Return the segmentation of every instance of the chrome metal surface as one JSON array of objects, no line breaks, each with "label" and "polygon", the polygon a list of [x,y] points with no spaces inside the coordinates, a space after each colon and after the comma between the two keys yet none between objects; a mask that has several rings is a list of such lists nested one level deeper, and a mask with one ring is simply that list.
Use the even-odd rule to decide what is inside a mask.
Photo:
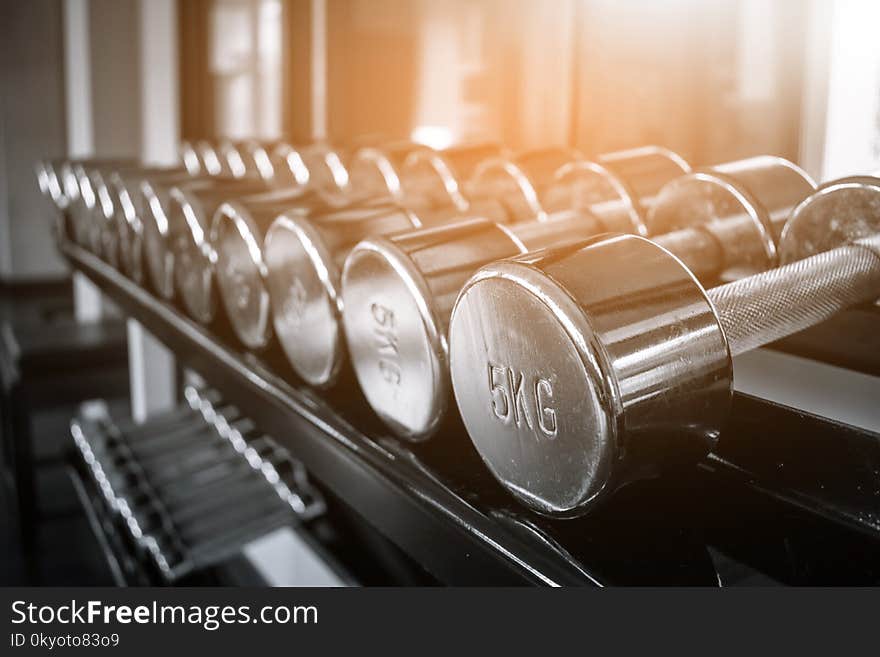
[{"label": "chrome metal surface", "polygon": [[113,225],[117,234],[116,242],[119,266],[124,273],[140,284],[144,281],[143,235],[144,231],[144,220],[149,210],[140,186],[142,181],[149,180],[155,184],[177,183],[182,180],[197,180],[187,170],[179,168],[172,168],[164,170],[116,170],[110,176],[109,182],[114,203],[114,212]]},{"label": "chrome metal surface", "polygon": [[273,324],[276,335],[293,369],[310,385],[326,388],[336,382],[345,359],[345,348],[341,325],[342,303],[340,292],[342,265],[351,248],[364,237],[404,231],[419,225],[419,219],[411,213],[395,206],[356,208],[310,216],[295,213],[285,214],[276,219],[266,234],[263,255],[267,271],[266,285],[271,303]]},{"label": "chrome metal surface", "polygon": [[200,140],[194,144],[194,148],[198,155],[199,163],[201,172],[213,176],[232,176],[225,158],[221,156],[221,150],[219,146],[211,143],[207,140]]},{"label": "chrome metal surface", "polygon": [[522,246],[497,224],[484,220],[472,220],[450,226],[414,231],[386,239],[372,238],[360,242],[346,259],[342,279],[343,324],[350,355],[359,384],[372,408],[398,435],[415,440],[426,439],[436,430],[446,411],[449,397],[446,330],[453,302],[460,288],[471,274],[483,264],[522,252]]},{"label": "chrome metal surface", "polygon": [[783,158],[768,156],[758,156],[709,168],[675,179],[662,188],[648,214],[648,228],[652,235],[693,227],[709,232],[724,247],[725,267],[721,274],[722,278],[733,278],[774,266],[777,262],[776,241],[793,208],[815,190],[815,184],[802,170]]},{"label": "chrome metal surface", "polygon": [[97,203],[97,199],[92,182],[89,175],[89,170],[83,164],[72,164],[67,170],[65,177],[66,196],[71,200],[68,210],[72,235],[76,243],[94,251],[91,241],[91,217]]},{"label": "chrome metal surface", "polygon": [[506,219],[493,218],[512,223],[537,220],[543,221],[548,219],[547,212],[541,203],[542,195],[547,187],[552,183],[555,172],[566,163],[582,158],[578,152],[568,149],[547,149],[524,153],[514,158],[501,157],[491,158],[479,164],[465,186],[466,195],[471,203],[502,202],[506,212]]},{"label": "chrome metal surface", "polygon": [[[500,157],[506,154],[498,144],[486,143],[453,147],[439,151],[428,149],[416,150],[407,156],[401,169],[400,179],[404,196],[409,207],[417,211],[425,210],[429,211],[452,207],[463,213],[468,211],[485,216],[487,208],[481,208],[479,203],[473,203],[465,194],[463,189],[464,181],[470,179],[478,165],[484,160]],[[504,215],[493,216],[485,217],[503,221]]]},{"label": "chrome metal surface", "polygon": [[708,294],[719,316],[732,353],[738,355],[788,336],[828,319],[844,309],[880,298],[880,232],[860,238],[850,243],[710,290]]},{"label": "chrome metal surface", "polygon": [[669,150],[654,145],[600,155],[595,161],[577,160],[559,168],[542,196],[542,202],[549,213],[576,210],[591,213],[600,219],[608,231],[647,235],[646,214],[664,184],[690,171],[690,167],[681,157]]},{"label": "chrome metal surface", "polygon": [[[211,177],[194,180],[187,178],[163,181],[142,180],[140,187],[146,209],[143,219],[143,252],[152,286],[162,298],[169,299],[174,297],[174,257],[171,246],[172,227],[175,231],[175,240],[182,235],[190,219],[195,224],[207,225],[213,210],[223,199],[266,189],[264,183],[257,181],[232,179],[228,177]],[[198,206],[184,210],[172,194],[172,189],[185,189],[193,194],[192,198],[204,198]]]},{"label": "chrome metal surface", "polygon": [[66,210],[68,202],[59,172],[61,162],[56,160],[41,160],[36,163],[34,167],[34,171],[41,194],[50,199],[55,206],[57,210],[62,211]]},{"label": "chrome metal surface", "polygon": [[518,254],[582,241],[602,231],[602,225],[593,217],[577,215],[568,218],[510,224],[493,223],[483,219],[475,219],[437,228],[418,230],[384,239],[366,239],[356,246],[346,260],[342,282],[343,320],[347,342],[357,378],[369,403],[386,424],[402,437],[414,440],[428,439],[445,418],[449,402],[447,330],[455,299],[466,279],[480,267],[490,262]]},{"label": "chrome metal surface", "polygon": [[309,173],[309,184],[312,189],[320,189],[331,195],[343,195],[348,188],[349,180],[348,162],[350,155],[344,148],[337,148],[325,143],[315,143],[303,148],[300,152],[303,161]]},{"label": "chrome metal surface", "polygon": [[[597,504],[625,483],[657,472],[657,467],[703,454],[717,439],[731,398],[732,366],[719,322],[701,286],[677,259],[647,240],[634,236],[619,236],[523,256],[484,267],[465,286],[454,308],[450,329],[451,380],[464,423],[477,450],[497,479],[521,501],[544,514],[574,516]],[[621,275],[620,262],[640,263],[639,275]]]},{"label": "chrome metal surface", "polygon": [[597,159],[630,183],[643,207],[653,204],[653,198],[666,183],[684,173],[690,173],[691,167],[682,156],[668,149],[652,145],[601,154]]},{"label": "chrome metal surface", "polygon": [[[265,283],[267,272],[263,257],[263,241],[266,230],[279,215],[285,212],[308,213],[316,207],[314,196],[297,190],[274,191],[234,200],[217,198],[217,203],[210,220],[210,243],[212,248],[207,257],[199,257],[199,267],[192,270],[199,277],[191,278],[186,270],[181,271],[181,292],[188,290],[187,296],[194,296],[193,310],[203,307],[208,295],[205,284],[211,280],[210,271],[215,272],[219,295],[235,332],[244,345],[251,349],[261,349],[267,346],[272,336],[269,295]],[[198,247],[191,232],[185,243],[192,253]]]},{"label": "chrome metal surface", "polygon": [[50,199],[59,211],[68,210],[71,203],[79,199],[78,183],[74,171],[74,167],[92,167],[137,166],[138,162],[133,159],[118,159],[94,158],[92,159],[54,159],[39,161],[35,167],[35,173],[40,191]]},{"label": "chrome metal surface", "polygon": [[[585,512],[622,483],[663,471],[670,464],[694,462],[713,449],[728,412],[732,387],[732,357],[815,325],[852,306],[880,297],[880,247],[878,189],[873,179],[833,181],[799,206],[786,230],[790,240],[803,239],[807,250],[820,250],[841,239],[855,241],[705,292],[685,265],[657,244],[635,237],[598,238],[585,246],[539,252],[485,267],[467,283],[456,304],[450,328],[451,381],[471,440],[498,480],[523,502],[543,513],[563,515]],[[639,263],[639,273],[621,273],[620,262]]]},{"label": "chrome metal surface", "polygon": [[218,145],[219,157],[225,162],[223,167],[233,178],[244,178],[249,176],[258,177],[264,180],[272,180],[271,168],[266,170],[266,166],[271,164],[266,157],[267,153],[263,145],[254,140],[235,142],[228,140],[222,140]]},{"label": "chrome metal surface", "polygon": [[304,189],[313,182],[301,150],[289,144],[283,142],[275,145],[268,154],[273,177],[273,186],[281,188],[300,188]]},{"label": "chrome metal surface", "polygon": [[138,192],[137,183],[147,178],[154,181],[192,179],[187,170],[179,167],[157,168],[145,167],[141,168],[119,167],[93,176],[95,192],[99,201],[94,212],[94,229],[98,235],[96,239],[101,243],[100,253],[107,262],[139,281],[142,281],[142,262],[141,253],[143,225],[141,217],[144,213],[143,196]]},{"label": "chrome metal surface", "polygon": [[803,201],[795,210],[783,229],[779,247],[781,263],[789,263],[880,232],[880,177],[859,176],[839,179],[821,185],[818,191]]},{"label": "chrome metal surface", "polygon": [[200,160],[198,151],[194,143],[187,140],[182,140],[179,146],[178,152],[180,161],[188,173],[193,176],[205,173],[202,169],[202,165]]},{"label": "chrome metal surface", "polygon": [[107,180],[110,170],[103,170],[95,168],[89,171],[88,178],[96,201],[91,209],[88,233],[88,242],[91,250],[114,266],[118,266],[116,246],[116,235],[112,225],[114,214],[114,205]]},{"label": "chrome metal surface", "polygon": [[[128,431],[120,429],[107,415],[74,419],[70,430],[87,468],[111,510],[122,519],[126,531],[142,549],[148,552],[168,579],[173,580],[187,572],[239,549],[245,542],[280,525],[299,519],[308,520],[324,512],[325,505],[321,494],[311,486],[305,468],[271,438],[255,430],[253,424],[232,407],[219,407],[188,387],[187,398],[196,413],[174,411],[166,418],[153,419]],[[226,420],[228,413],[238,419]]]},{"label": "chrome metal surface", "polygon": [[349,188],[348,203],[357,203],[358,201],[380,199],[399,202],[403,202],[404,194],[401,182],[401,169],[407,157],[415,152],[433,152],[433,150],[423,145],[407,141],[402,141],[385,144],[381,146],[368,146],[357,149],[354,153],[349,168]]}]

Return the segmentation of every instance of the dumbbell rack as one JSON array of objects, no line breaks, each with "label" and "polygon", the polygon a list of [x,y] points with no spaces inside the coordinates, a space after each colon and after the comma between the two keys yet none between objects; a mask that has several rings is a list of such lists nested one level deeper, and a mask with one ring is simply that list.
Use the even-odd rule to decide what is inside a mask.
[{"label": "dumbbell rack", "polygon": [[[66,241],[59,246],[74,269],[83,273],[123,310],[169,347],[183,367],[192,369],[254,419],[305,464],[312,475],[440,582],[451,584],[730,584],[754,582],[811,583],[880,583],[880,436],[749,396],[736,394],[722,452],[711,456],[697,468],[663,480],[630,486],[596,514],[576,520],[552,521],[520,508],[488,475],[459,425],[450,422],[436,439],[415,447],[389,437],[352,388],[322,396],[298,384],[278,353],[256,356],[241,350],[232,339],[198,325],[79,246]],[[869,309],[870,322],[880,321],[880,312]]]}]

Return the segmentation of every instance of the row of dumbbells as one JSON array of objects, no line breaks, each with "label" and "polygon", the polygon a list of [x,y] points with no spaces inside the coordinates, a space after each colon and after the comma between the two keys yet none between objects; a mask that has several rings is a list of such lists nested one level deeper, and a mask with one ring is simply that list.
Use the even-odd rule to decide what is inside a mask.
[{"label": "row of dumbbells", "polygon": [[186,387],[186,405],[140,424],[118,425],[101,409],[92,407],[71,422],[71,434],[89,473],[109,510],[127,534],[135,551],[147,557],[155,570],[167,581],[175,581],[194,571],[213,565],[240,551],[245,544],[277,528],[312,519],[324,511],[323,497],[310,483],[304,467],[270,437],[264,435],[233,405],[224,403],[215,392]]},{"label": "row of dumbbells", "polygon": [[[494,475],[520,499],[542,512],[567,515],[585,511],[619,486],[668,464],[691,460],[715,445],[731,394],[731,355],[804,328],[847,306],[878,298],[872,237],[880,220],[880,180],[869,176],[835,181],[819,188],[799,167],[781,158],[762,156],[693,171],[683,159],[663,148],[647,147],[588,159],[572,150],[552,149],[515,156],[486,144],[436,151],[410,143],[378,143],[351,149],[240,146],[240,177],[159,172],[136,169],[130,175],[142,195],[120,216],[109,184],[107,205],[88,215],[97,235],[121,224],[133,251],[142,248],[154,291],[169,299],[175,296],[197,321],[213,322],[221,304],[243,345],[262,350],[276,337],[297,375],[314,387],[333,387],[352,368],[368,402],[395,433],[412,441],[432,438],[451,412],[453,392],[473,442]],[[84,164],[68,166],[80,189],[100,187],[107,168]],[[73,217],[86,203],[74,201],[74,183],[63,205]],[[110,177],[125,182],[125,168],[110,164]],[[43,166],[39,177],[50,181],[52,166]],[[185,154],[184,162],[206,160]]]}]

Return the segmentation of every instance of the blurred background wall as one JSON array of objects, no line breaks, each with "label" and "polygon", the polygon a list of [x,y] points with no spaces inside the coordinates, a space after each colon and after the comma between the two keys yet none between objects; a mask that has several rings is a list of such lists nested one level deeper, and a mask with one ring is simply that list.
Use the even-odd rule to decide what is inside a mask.
[{"label": "blurred background wall", "polygon": [[50,277],[64,274],[43,224],[51,212],[36,190],[31,167],[36,158],[54,155],[141,155],[153,161],[168,161],[178,139],[216,136],[348,140],[367,133],[416,139],[441,147],[457,141],[497,139],[517,149],[568,144],[589,154],[649,143],[669,146],[700,165],[771,152],[794,159],[818,177],[870,170],[880,162],[880,3],[863,0],[553,0],[61,0],[33,0],[1,4],[2,92],[0,122],[0,275],[8,279]]}]

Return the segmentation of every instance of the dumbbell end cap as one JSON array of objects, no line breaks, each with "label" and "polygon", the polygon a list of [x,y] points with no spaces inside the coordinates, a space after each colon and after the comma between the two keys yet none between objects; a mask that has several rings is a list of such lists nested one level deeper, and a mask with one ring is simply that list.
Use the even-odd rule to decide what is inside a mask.
[{"label": "dumbbell end cap", "polygon": [[211,225],[211,241],[217,257],[216,277],[221,299],[236,335],[245,347],[254,350],[266,349],[273,335],[270,317],[270,304],[265,284],[265,266],[262,254],[262,237],[246,205],[238,201],[227,201],[222,203],[214,214]]},{"label": "dumbbell end cap", "polygon": [[505,261],[483,268],[463,290],[458,299],[450,328],[450,359],[453,389],[466,427],[482,459],[498,480],[520,501],[543,514],[562,517],[578,515],[581,509],[595,502],[609,486],[617,453],[618,403],[605,357],[585,314],[562,288],[544,273],[521,262]]},{"label": "dumbbell end cap", "polygon": [[[661,247],[637,235],[602,236],[563,248],[531,253],[483,267],[464,287],[456,302],[450,326],[451,383],[467,430],[476,449],[498,480],[523,503],[546,515],[565,517],[585,514],[626,483],[695,462],[715,445],[731,402],[732,362],[721,324],[704,289],[681,262]],[[627,275],[621,272],[621,263],[633,263],[638,270]]]},{"label": "dumbbell end cap", "polygon": [[275,220],[267,233],[264,244],[264,254],[267,270],[267,287],[270,295],[275,333],[294,371],[308,384],[318,387],[328,387],[338,379],[344,355],[340,314],[339,272],[320,234],[306,218],[293,213],[286,213]]},{"label": "dumbbell end cap", "polygon": [[416,442],[431,437],[445,415],[449,394],[445,333],[432,306],[432,295],[424,279],[408,256],[389,239],[371,238],[360,242],[347,257],[342,276],[343,324],[353,366],[362,391],[375,412],[399,436]]},{"label": "dumbbell end cap", "polygon": [[785,264],[821,253],[865,237],[880,233],[880,177],[868,176],[853,176],[834,180],[824,184],[796,207],[782,232],[779,249],[781,262]]}]

